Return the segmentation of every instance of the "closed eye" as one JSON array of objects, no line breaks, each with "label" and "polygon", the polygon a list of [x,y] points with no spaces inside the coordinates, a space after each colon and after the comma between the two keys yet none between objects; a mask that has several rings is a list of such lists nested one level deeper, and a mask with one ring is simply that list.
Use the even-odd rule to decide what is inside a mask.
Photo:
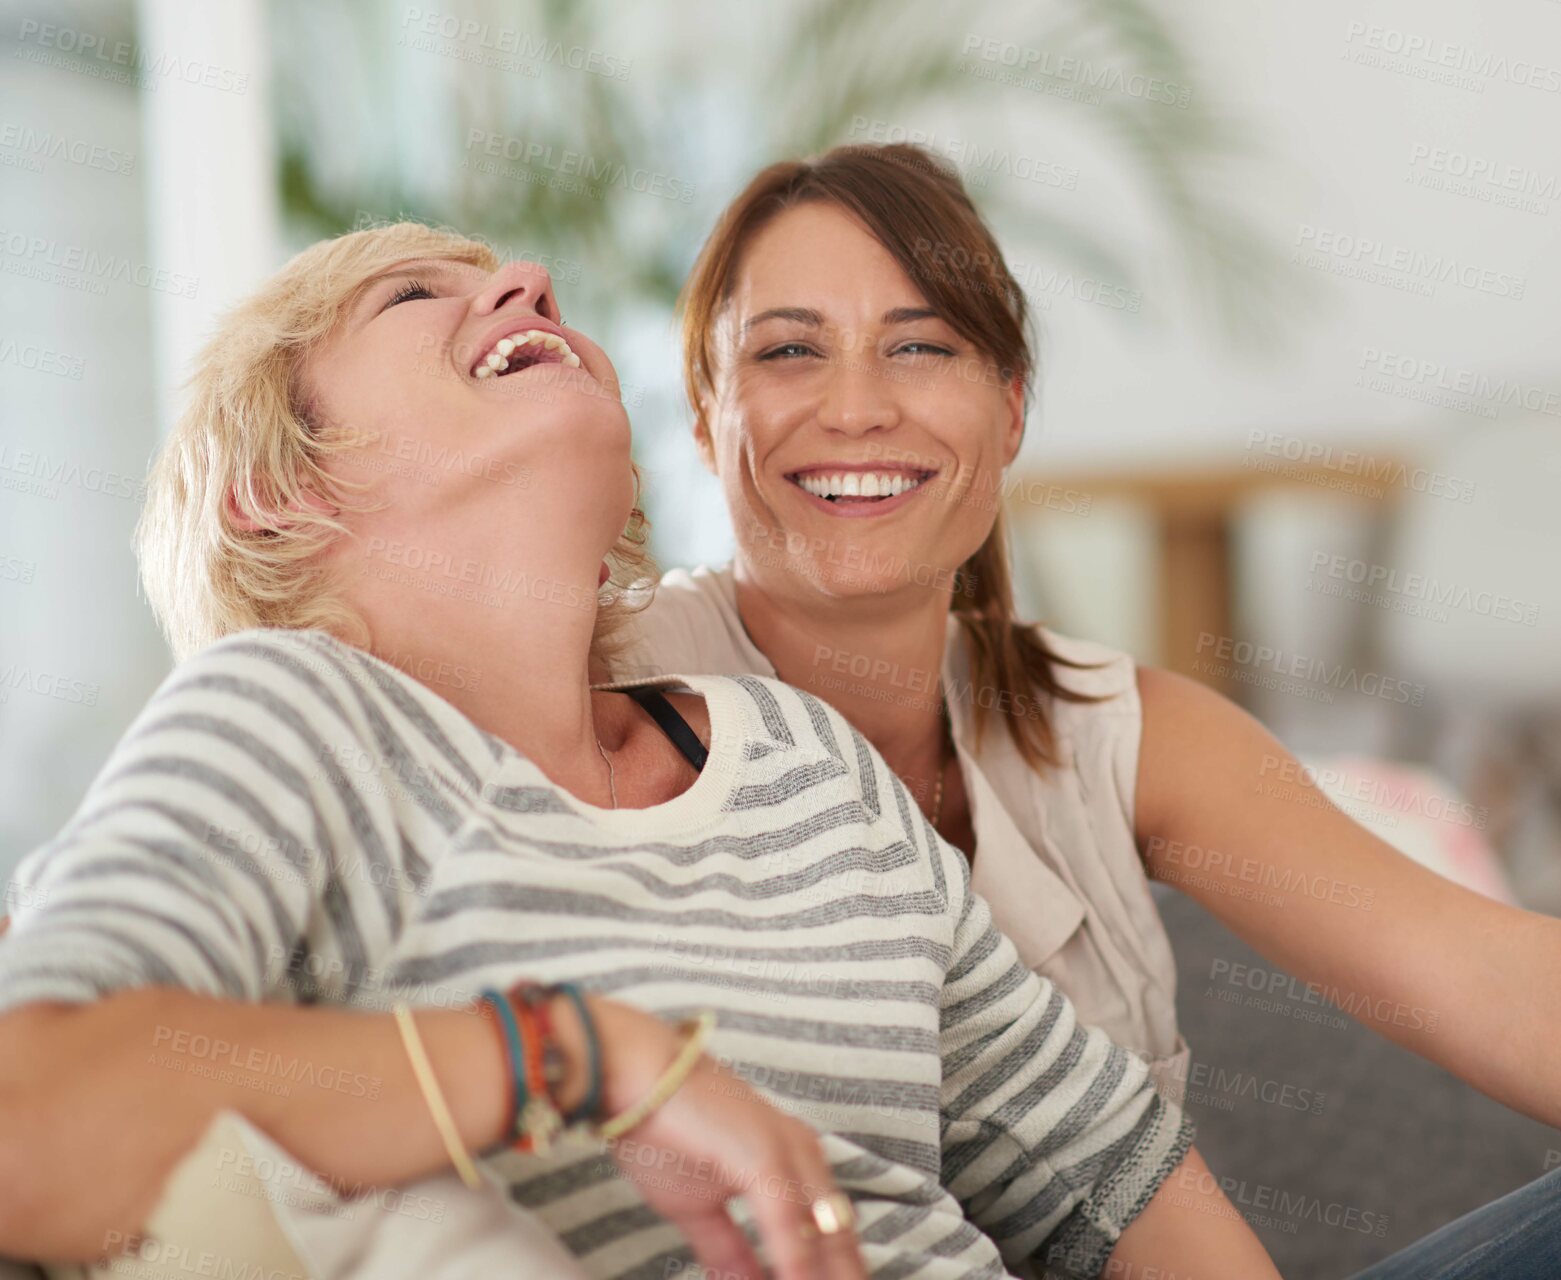
[{"label": "closed eye", "polygon": [[436,295],[426,285],[414,280],[410,280],[388,299],[385,305],[381,310],[382,312],[402,302],[416,298],[433,299]]}]

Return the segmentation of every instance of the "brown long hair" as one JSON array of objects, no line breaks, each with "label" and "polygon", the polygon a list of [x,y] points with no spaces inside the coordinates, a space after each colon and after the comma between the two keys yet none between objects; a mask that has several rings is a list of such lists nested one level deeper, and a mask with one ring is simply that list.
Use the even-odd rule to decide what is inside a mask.
[{"label": "brown long hair", "polygon": [[[779,162],[763,169],[727,207],[701,250],[680,298],[685,386],[700,432],[708,431],[702,407],[715,386],[715,327],[731,295],[742,254],[752,236],[778,214],[804,202],[831,203],[857,218],[918,286],[930,307],[994,363],[1005,384],[1019,378],[1028,407],[1035,369],[1028,304],[991,232],[972,203],[956,170],[917,145],[841,145],[812,160]],[[1084,668],[1052,652],[1034,627],[1016,622],[1004,512],[996,501],[996,514],[990,535],[956,572],[951,605],[970,642],[972,688],[996,692],[996,704],[1020,753],[1034,770],[1057,763],[1055,734],[1034,691],[1078,703],[1099,699],[1069,690],[1058,679],[1057,668]],[[994,709],[987,698],[975,697],[975,722],[979,743]]]}]

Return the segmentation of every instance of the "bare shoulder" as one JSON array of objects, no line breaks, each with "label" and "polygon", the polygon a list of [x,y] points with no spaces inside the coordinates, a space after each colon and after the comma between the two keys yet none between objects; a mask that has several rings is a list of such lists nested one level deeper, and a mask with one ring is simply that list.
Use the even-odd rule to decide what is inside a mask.
[{"label": "bare shoulder", "polygon": [[[1161,668],[1140,666],[1136,669],[1136,683],[1145,719],[1146,746],[1151,732],[1150,718],[1155,720],[1153,731],[1160,735],[1180,729],[1183,734],[1239,723],[1258,724],[1255,719],[1223,695],[1190,678]],[[1186,736],[1180,736],[1180,745],[1187,745]]]},{"label": "bare shoulder", "polygon": [[1212,796],[1223,796],[1227,801],[1250,790],[1267,763],[1289,754],[1259,721],[1223,695],[1185,676],[1155,667],[1138,667],[1137,684],[1143,719],[1137,791],[1136,834],[1142,847],[1152,836],[1180,826]]}]

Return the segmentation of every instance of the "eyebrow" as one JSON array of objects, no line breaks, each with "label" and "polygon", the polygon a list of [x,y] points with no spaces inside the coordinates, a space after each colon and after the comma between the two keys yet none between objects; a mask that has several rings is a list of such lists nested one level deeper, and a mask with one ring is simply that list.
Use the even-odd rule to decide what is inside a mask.
[{"label": "eyebrow", "polygon": [[[746,336],[751,330],[763,323],[779,320],[793,321],[816,329],[824,326],[824,318],[820,312],[812,308],[792,307],[775,307],[759,313],[745,321],[742,327],[742,335]],[[939,313],[928,307],[899,307],[884,312],[880,319],[884,325],[891,326],[926,319],[944,319]]]}]

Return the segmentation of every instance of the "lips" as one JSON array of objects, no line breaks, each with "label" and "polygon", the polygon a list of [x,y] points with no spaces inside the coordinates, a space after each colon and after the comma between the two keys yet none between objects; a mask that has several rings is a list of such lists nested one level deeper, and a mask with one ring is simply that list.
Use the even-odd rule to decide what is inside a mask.
[{"label": "lips", "polygon": [[888,514],[911,502],[928,487],[927,483],[939,474],[937,470],[902,465],[858,464],[824,464],[812,465],[786,473],[784,478],[799,490],[806,504],[831,517],[869,518]]},{"label": "lips", "polygon": [[834,506],[879,504],[915,491],[937,472],[928,469],[901,467],[878,467],[849,464],[835,469],[826,464],[787,473],[786,478],[811,496]]},{"label": "lips", "polygon": [[498,340],[473,366],[470,374],[479,380],[504,376],[546,364],[561,364],[571,367],[580,367],[580,359],[562,336],[534,328],[518,330]]},{"label": "lips", "polygon": [[[491,380],[497,376],[513,374],[544,364],[568,364],[567,356],[578,355],[570,345],[570,335],[562,326],[527,307],[516,307],[503,314],[493,316],[486,331],[470,346],[464,340],[457,343],[453,352],[457,368],[473,380]],[[514,359],[518,347],[524,353],[520,359]],[[490,363],[496,356],[504,363],[497,365]],[[507,351],[500,350],[506,340],[510,345]],[[560,346],[548,343],[549,338],[556,339]],[[487,374],[478,373],[484,366],[490,370]]]}]

